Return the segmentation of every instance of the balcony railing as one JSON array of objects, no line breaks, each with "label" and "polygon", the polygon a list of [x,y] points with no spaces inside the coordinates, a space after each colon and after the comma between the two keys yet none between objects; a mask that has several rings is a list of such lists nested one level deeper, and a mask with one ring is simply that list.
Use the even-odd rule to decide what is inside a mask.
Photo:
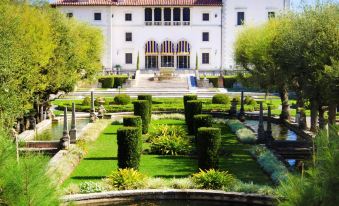
[{"label": "balcony railing", "polygon": [[181,22],[179,21],[175,21],[174,20],[173,25],[177,26],[181,25]]},{"label": "balcony railing", "polygon": [[170,26],[171,24],[171,22],[169,21],[165,21],[164,24],[166,26]]},{"label": "balcony railing", "polygon": [[160,21],[156,21],[155,20],[154,25],[162,25],[162,22]]},{"label": "balcony railing", "polygon": [[145,21],[145,25],[147,26],[151,26],[152,25],[152,21]]},{"label": "balcony railing", "polygon": [[151,25],[158,26],[162,26],[160,25],[169,26],[171,25],[176,26],[181,26],[179,25],[188,26],[190,25],[190,21],[172,21],[174,22],[168,21],[153,21],[155,22],[149,21],[145,21],[145,25],[148,26],[153,26]]},{"label": "balcony railing", "polygon": [[183,21],[183,25],[187,25],[185,26],[190,25],[190,21]]}]

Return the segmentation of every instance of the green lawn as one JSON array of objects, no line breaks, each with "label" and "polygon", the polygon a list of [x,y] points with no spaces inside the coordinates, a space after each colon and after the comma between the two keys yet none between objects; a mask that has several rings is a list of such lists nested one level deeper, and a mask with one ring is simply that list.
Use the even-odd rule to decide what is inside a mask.
[{"label": "green lawn", "polygon": [[[89,152],[72,173],[70,178],[65,181],[64,186],[68,185],[70,183],[77,183],[85,181],[97,181],[105,177],[110,174],[110,172],[117,169],[117,150],[116,131],[122,125],[109,125],[103,132],[96,141],[89,146]],[[252,181],[259,184],[271,184],[269,177],[263,172],[255,160],[252,159],[247,150],[250,146],[239,143],[236,138],[225,125],[222,125],[222,153],[220,156],[220,169],[227,170],[241,180],[248,182]],[[149,176],[156,177],[170,178],[177,177],[186,177],[198,171],[197,162],[197,158],[189,156],[142,155],[140,169],[141,172]],[[184,125],[184,121],[180,120],[153,120],[151,128],[158,124],[169,124]]]}]

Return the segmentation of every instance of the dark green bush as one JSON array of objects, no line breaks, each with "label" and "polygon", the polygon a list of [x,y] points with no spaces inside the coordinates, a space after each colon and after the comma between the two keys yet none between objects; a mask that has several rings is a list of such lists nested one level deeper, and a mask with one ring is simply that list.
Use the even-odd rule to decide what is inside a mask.
[{"label": "dark green bush", "polygon": [[129,115],[131,116],[124,116],[123,119],[123,124],[124,126],[135,127],[140,127],[141,129],[142,125],[142,121],[140,116],[135,116]]},{"label": "dark green bush", "polygon": [[227,88],[233,88],[233,84],[237,82],[237,77],[235,76],[224,76],[224,87]]},{"label": "dark green bush", "polygon": [[220,147],[221,141],[221,132],[219,128],[203,127],[202,127],[198,129],[197,138],[198,142],[197,146],[198,150],[198,165],[200,169],[205,169],[218,168],[218,163],[219,161],[218,156],[218,152]]},{"label": "dark green bush", "polygon": [[212,116],[207,114],[200,114],[198,115],[194,115],[194,132],[195,136],[197,134],[198,128],[203,127],[212,127],[213,120],[212,122]]},{"label": "dark green bush", "polygon": [[149,102],[149,117],[151,120],[152,110],[152,95],[144,94],[142,95],[138,95],[138,100],[148,100]]},{"label": "dark green bush", "polygon": [[234,100],[238,103],[236,104],[241,104],[241,97],[240,96],[236,96],[231,100],[234,101]]},{"label": "dark green bush", "polygon": [[118,155],[118,167],[123,169],[126,168],[131,168],[138,169],[142,150],[142,143],[140,131],[140,128],[136,127],[123,127],[118,129],[117,133]]},{"label": "dark green bush", "polygon": [[114,76],[114,88],[118,88],[118,86],[122,86],[127,80],[129,78],[125,75],[120,75],[118,76]]},{"label": "dark green bush", "polygon": [[213,96],[212,101],[213,104],[228,104],[230,103],[230,99],[228,95],[224,94],[217,94]]},{"label": "dark green bush", "polygon": [[130,103],[131,100],[129,95],[125,94],[119,94],[114,97],[114,102],[119,105],[128,105],[126,104]]},{"label": "dark green bush", "polygon": [[103,77],[101,77],[97,80],[102,84],[102,88],[113,88],[114,86],[114,76],[107,76]]},{"label": "dark green bush", "polygon": [[251,96],[246,96],[244,99],[244,104],[254,106],[255,107],[257,103],[254,99],[255,98],[249,97]]},{"label": "dark green bush", "polygon": [[139,116],[141,117],[142,121],[142,132],[143,134],[147,134],[148,132],[149,125],[151,118],[150,120],[149,113],[149,101],[147,100],[138,100],[133,102],[134,106],[134,115]]},{"label": "dark green bush", "polygon": [[188,133],[190,134],[194,134],[194,118],[193,120],[194,115],[201,114],[202,112],[202,102],[198,100],[189,100],[191,101],[187,101],[186,105],[187,107],[185,116],[187,117],[186,120],[188,129]]},{"label": "dark green bush", "polygon": [[184,95],[183,98],[184,108],[185,118],[186,124],[188,123],[187,118],[188,120],[186,113],[187,115],[187,108],[186,104],[187,106],[187,101],[193,100],[197,100],[197,95],[189,94],[188,95]]},{"label": "dark green bush", "polygon": [[85,97],[82,102],[82,105],[86,106],[90,106],[91,102],[91,98],[89,97]]}]

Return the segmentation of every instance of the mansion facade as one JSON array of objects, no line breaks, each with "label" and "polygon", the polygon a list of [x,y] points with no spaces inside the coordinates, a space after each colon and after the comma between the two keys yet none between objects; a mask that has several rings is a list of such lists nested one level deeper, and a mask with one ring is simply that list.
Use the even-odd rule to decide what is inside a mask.
[{"label": "mansion facade", "polygon": [[289,0],[57,0],[51,5],[58,9],[68,17],[83,21],[102,29],[105,42],[102,60],[103,68],[113,68],[120,64],[122,69],[135,70],[139,58],[139,69],[145,69],[173,68],[180,69],[195,69],[197,64],[203,70],[235,69],[233,49],[237,34],[242,29],[244,24],[257,25],[265,22],[282,11],[289,8]]}]

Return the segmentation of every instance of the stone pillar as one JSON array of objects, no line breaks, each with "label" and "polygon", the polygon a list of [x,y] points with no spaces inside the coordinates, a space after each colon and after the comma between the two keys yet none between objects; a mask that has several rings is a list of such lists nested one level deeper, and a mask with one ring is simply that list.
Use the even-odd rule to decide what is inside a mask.
[{"label": "stone pillar", "polygon": [[90,122],[92,123],[96,121],[97,117],[95,113],[94,97],[94,93],[92,90],[91,93],[91,105],[90,118]]},{"label": "stone pillar", "polygon": [[72,115],[71,124],[71,128],[69,132],[70,139],[70,143],[74,144],[75,142],[76,144],[76,135],[77,137],[76,133],[77,135],[76,127],[76,123],[75,108],[75,104],[73,101],[72,106]]},{"label": "stone pillar", "polygon": [[245,122],[245,118],[244,105],[244,91],[242,91],[241,94],[241,106],[240,111],[238,115],[238,119],[243,122],[244,120]]},{"label": "stone pillar", "polygon": [[231,107],[229,111],[229,115],[232,117],[236,117],[237,111],[237,103],[236,99],[233,99],[231,102]]},{"label": "stone pillar", "polygon": [[267,121],[266,136],[266,140],[271,141],[273,140],[272,132],[271,119],[271,108],[272,107],[268,106],[268,110]]},{"label": "stone pillar", "polygon": [[260,107],[259,118],[258,133],[257,131],[258,135],[258,143],[265,143],[265,133],[263,121],[263,105],[261,101],[260,103]]},{"label": "stone pillar", "polygon": [[67,107],[65,107],[64,110],[64,119],[63,134],[62,138],[60,140],[60,149],[67,149],[69,148],[70,140],[69,134],[68,132],[67,115]]}]

